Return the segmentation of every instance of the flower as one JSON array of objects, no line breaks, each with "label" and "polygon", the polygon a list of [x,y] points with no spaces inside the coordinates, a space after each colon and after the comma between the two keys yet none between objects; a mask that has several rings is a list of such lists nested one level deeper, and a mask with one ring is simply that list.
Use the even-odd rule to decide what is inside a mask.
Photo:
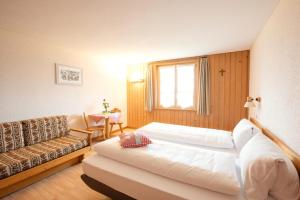
[{"label": "flower", "polygon": [[107,102],[106,101],[104,98],[102,104],[104,108],[104,113],[108,113],[109,103]]}]

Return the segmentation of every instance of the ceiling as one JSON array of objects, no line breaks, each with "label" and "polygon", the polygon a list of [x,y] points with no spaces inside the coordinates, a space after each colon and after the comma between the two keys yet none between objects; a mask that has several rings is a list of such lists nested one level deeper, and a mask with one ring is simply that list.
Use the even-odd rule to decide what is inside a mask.
[{"label": "ceiling", "polygon": [[277,4],[279,0],[21,0],[0,0],[0,29],[11,31],[39,39],[57,46],[91,53],[105,59],[113,59],[128,63],[133,63],[208,54],[248,49],[253,42]]}]

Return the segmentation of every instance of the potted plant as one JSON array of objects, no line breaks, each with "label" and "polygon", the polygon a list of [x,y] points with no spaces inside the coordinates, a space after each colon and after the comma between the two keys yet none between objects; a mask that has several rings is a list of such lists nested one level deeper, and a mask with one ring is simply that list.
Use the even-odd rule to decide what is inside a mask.
[{"label": "potted plant", "polygon": [[104,109],[103,113],[105,114],[109,113],[108,108],[109,108],[109,104],[104,98],[102,104]]}]

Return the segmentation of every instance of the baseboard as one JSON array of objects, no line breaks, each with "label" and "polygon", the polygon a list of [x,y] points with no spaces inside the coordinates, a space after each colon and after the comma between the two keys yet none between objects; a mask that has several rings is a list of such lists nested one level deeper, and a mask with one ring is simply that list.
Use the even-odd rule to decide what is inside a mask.
[{"label": "baseboard", "polygon": [[[115,129],[117,130],[113,130],[112,133],[115,133],[121,131],[120,129]],[[123,129],[123,130],[129,127],[127,126],[121,128]]]}]

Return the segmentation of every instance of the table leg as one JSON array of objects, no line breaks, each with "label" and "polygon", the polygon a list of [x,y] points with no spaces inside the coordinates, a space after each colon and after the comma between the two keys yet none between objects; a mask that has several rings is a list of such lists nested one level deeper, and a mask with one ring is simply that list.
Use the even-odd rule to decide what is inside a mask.
[{"label": "table leg", "polygon": [[105,136],[108,140],[109,138],[109,118],[105,118]]}]

